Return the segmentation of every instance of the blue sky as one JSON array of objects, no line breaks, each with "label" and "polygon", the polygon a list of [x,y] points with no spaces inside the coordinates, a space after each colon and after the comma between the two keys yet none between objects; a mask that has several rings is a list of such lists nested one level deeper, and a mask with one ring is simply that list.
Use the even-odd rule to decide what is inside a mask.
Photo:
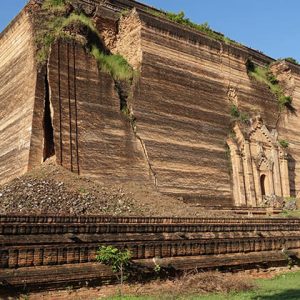
[{"label": "blue sky", "polygon": [[[223,33],[227,36],[246,45],[259,50],[274,58],[293,57],[300,61],[300,0],[139,0],[142,2],[152,6],[170,11],[177,12],[183,10],[190,19],[197,23],[201,23],[208,22],[212,29]],[[2,31],[6,26],[25,4],[27,0],[2,0],[0,6],[0,31]]]}]

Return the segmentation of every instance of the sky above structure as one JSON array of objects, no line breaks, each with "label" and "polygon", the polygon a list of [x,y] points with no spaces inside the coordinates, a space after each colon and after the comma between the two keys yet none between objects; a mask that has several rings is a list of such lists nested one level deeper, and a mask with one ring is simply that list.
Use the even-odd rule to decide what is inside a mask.
[{"label": "sky above structure", "polygon": [[[300,0],[141,0],[139,1],[152,6],[174,12],[184,11],[193,22],[200,23],[208,22],[211,28],[245,45],[263,52],[271,57],[276,58],[293,57],[300,62],[300,20],[299,16],[300,6]],[[0,5],[0,31],[2,31],[22,8],[26,4],[27,0],[1,0]]]}]

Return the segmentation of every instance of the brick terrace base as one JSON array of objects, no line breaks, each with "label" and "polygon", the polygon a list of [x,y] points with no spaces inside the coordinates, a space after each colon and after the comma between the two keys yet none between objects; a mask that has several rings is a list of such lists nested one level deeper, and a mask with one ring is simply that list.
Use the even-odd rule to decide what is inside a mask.
[{"label": "brick terrace base", "polygon": [[300,219],[271,219],[253,218],[249,219],[179,218],[162,218],[91,216],[0,216],[0,281],[3,285],[19,287],[41,287],[92,282],[105,282],[112,277],[110,268],[95,262],[96,251],[100,245],[114,245],[121,248],[127,248],[132,252],[135,263],[143,267],[148,271],[154,268],[153,258],[156,257],[162,267],[170,266],[177,271],[189,270],[197,268],[201,269],[241,267],[250,268],[259,265],[273,265],[286,263],[286,256],[282,254],[282,249],[287,249],[296,254],[300,253]]}]

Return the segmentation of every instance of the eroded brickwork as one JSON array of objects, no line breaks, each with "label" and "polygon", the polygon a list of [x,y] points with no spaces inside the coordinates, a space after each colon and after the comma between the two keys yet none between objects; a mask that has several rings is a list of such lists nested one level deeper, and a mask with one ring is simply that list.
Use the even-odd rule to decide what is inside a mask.
[{"label": "eroded brickwork", "polygon": [[[97,278],[104,279],[112,275],[108,267],[99,265],[96,272],[95,258],[98,247],[104,245],[113,245],[120,248],[126,248],[130,250],[135,263],[145,266],[145,273],[154,267],[153,258],[159,259],[159,265],[166,266],[171,263],[173,268],[180,270],[211,267],[259,265],[261,263],[281,263],[286,261],[286,257],[282,253],[283,249],[298,253],[300,249],[299,219],[215,219],[137,218],[98,217],[27,216],[0,216],[0,242],[2,246],[0,252],[0,280],[13,285],[21,285],[25,283],[31,285],[60,283],[62,279],[66,282],[71,281],[91,280]],[[60,273],[62,269],[67,271],[63,277]],[[40,278],[36,278],[36,274],[44,275]],[[78,268],[82,268],[82,272],[78,272]],[[87,275],[87,269],[92,273]]]}]

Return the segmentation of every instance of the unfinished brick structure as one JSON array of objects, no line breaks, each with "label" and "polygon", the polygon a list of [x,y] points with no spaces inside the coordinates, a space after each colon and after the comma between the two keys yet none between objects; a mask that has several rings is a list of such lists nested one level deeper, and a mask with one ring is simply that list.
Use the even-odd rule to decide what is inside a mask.
[{"label": "unfinished brick structure", "polygon": [[[245,62],[250,58],[257,66],[272,63],[273,59],[246,47],[224,43],[213,39],[203,33],[172,22],[149,12],[149,7],[130,0],[78,0],[82,10],[92,17],[102,37],[102,42],[111,53],[121,53],[139,74],[132,84],[127,101],[128,107],[135,119],[134,127],[120,109],[121,96],[116,90],[116,84],[110,75],[99,70],[95,59],[77,42],[58,39],[53,45],[45,67],[38,70],[35,56],[36,18],[43,18],[39,13],[41,1],[31,1],[0,36],[0,183],[6,182],[39,165],[50,156],[55,155],[57,162],[72,171],[105,182],[119,182],[134,181],[152,184],[161,192],[206,205],[221,206],[240,205],[259,206],[264,193],[256,175],[245,177],[247,191],[243,192],[236,164],[231,174],[225,145],[231,129],[230,107],[234,104],[254,118],[259,114],[269,132],[277,130],[278,138],[290,142],[287,154],[278,149],[281,162],[274,161],[274,172],[266,174],[261,169],[261,181],[266,180],[265,193],[280,196],[297,196],[300,190],[300,156],[297,111],[300,104],[300,67],[287,61],[273,65],[275,73],[293,99],[294,113],[280,112],[275,97],[266,86],[248,78]],[[125,9],[130,13],[121,15]],[[235,153],[230,153],[236,161]]]}]

